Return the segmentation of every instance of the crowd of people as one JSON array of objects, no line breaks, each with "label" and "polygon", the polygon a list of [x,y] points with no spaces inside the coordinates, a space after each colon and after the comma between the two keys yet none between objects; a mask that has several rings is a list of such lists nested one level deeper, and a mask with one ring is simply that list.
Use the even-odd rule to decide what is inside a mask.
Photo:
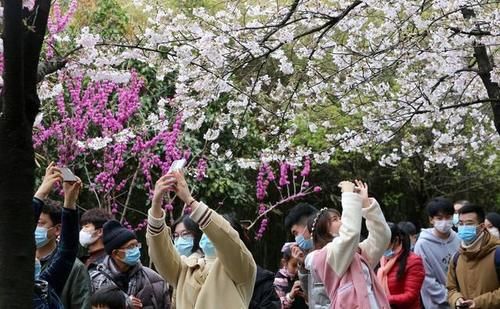
[{"label": "crowd of people", "polygon": [[[36,227],[34,237],[36,242],[34,308],[99,308],[103,309],[176,308],[252,308],[348,308],[373,309],[500,308],[500,215],[496,213],[485,214],[484,209],[466,201],[453,202],[440,196],[429,201],[426,206],[430,227],[419,232],[414,224],[408,221],[396,223],[387,221],[377,200],[369,196],[367,184],[361,181],[344,181],[340,183],[342,209],[324,208],[318,209],[306,203],[299,203],[288,211],[284,224],[294,240],[283,244],[281,266],[275,274],[257,265],[250,249],[248,232],[234,216],[220,214],[192,196],[182,172],[178,171],[163,176],[157,181],[148,215],[146,238],[151,265],[147,267],[141,263],[141,246],[135,233],[125,227],[102,208],[89,209],[79,217],[76,204],[82,184],[80,180],[65,182],[59,167],[49,164],[44,179],[33,198]],[[183,216],[168,226],[162,206],[165,195],[172,190],[191,212]],[[61,184],[65,195],[62,204],[48,198],[56,184]],[[78,259],[79,245],[88,253]],[[368,234],[361,233],[364,220]]]}]

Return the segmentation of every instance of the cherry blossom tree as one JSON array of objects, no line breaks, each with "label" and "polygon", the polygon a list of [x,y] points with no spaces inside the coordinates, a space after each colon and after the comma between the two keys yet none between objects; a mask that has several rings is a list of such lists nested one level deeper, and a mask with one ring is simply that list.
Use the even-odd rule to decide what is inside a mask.
[{"label": "cherry blossom tree", "polygon": [[[372,0],[368,1],[294,1],[290,4],[259,2],[251,3],[231,2],[221,10],[193,9],[190,15],[138,1],[133,2],[150,17],[138,30],[136,42],[110,42],[85,28],[75,40],[79,47],[68,54],[77,55],[69,67],[84,67],[87,73],[94,76],[103,75],[103,70],[115,71],[118,64],[131,59],[145,63],[153,67],[159,81],[174,73],[175,95],[172,105],[182,111],[187,131],[205,130],[204,138],[215,146],[222,132],[228,132],[237,140],[244,143],[249,131],[256,127],[266,146],[255,153],[232,159],[239,162],[239,166],[257,166],[260,157],[272,160],[282,160],[288,157],[312,155],[316,163],[326,163],[336,151],[365,153],[368,160],[377,160],[384,165],[396,165],[401,158],[422,155],[428,168],[435,164],[455,165],[458,160],[485,154],[486,148],[498,149],[500,121],[498,94],[499,71],[498,66],[498,1],[384,1]],[[322,136],[327,143],[321,150],[293,143],[293,139],[305,129]],[[224,103],[212,125],[207,127],[209,106]],[[298,126],[297,119],[308,119],[309,124],[305,128]],[[350,117],[349,126],[337,122],[342,117]],[[491,163],[496,159],[492,155],[487,162]],[[313,120],[310,114],[321,114]]]},{"label": "cherry blossom tree", "polygon": [[[495,152],[499,149],[499,50],[498,1],[360,1],[293,1],[289,4],[262,2],[230,2],[223,7],[197,8],[184,12],[137,0],[132,4],[148,18],[135,28],[135,40],[125,36],[121,42],[93,30],[91,26],[80,29],[76,35],[66,30],[68,18],[75,10],[76,1],[54,13],[49,25],[48,67],[42,76],[60,69],[55,75],[50,75],[39,85],[45,105],[35,132],[35,143],[43,154],[55,146],[62,164],[77,160],[96,165],[87,176],[98,201],[125,217],[132,188],[138,185],[150,190],[154,177],[166,170],[172,160],[185,155],[191,156],[192,176],[201,181],[206,177],[206,168],[219,161],[226,171],[244,168],[258,169],[265,164],[283,162],[300,167],[304,157],[311,157],[315,164],[327,163],[337,152],[359,153],[383,166],[396,166],[403,158],[420,157],[426,170],[438,165],[454,166],[461,160],[480,159],[488,164],[498,163]],[[172,85],[174,92],[156,98],[146,107],[144,93],[161,83]],[[300,137],[306,132],[322,142],[313,145]],[[259,144],[251,150],[235,152],[238,145]],[[142,66],[153,72],[154,78],[139,74]],[[151,152],[138,150],[145,143]],[[196,148],[186,140],[197,140]],[[126,162],[137,168],[129,169]]]}]

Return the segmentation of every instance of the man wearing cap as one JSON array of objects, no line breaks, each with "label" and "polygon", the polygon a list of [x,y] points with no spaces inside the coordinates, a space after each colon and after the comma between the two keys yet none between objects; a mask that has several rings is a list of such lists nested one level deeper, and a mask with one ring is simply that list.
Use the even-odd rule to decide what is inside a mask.
[{"label": "man wearing cap", "polygon": [[141,245],[137,240],[136,234],[125,228],[117,220],[112,220],[103,225],[103,238],[104,248],[107,256],[102,263],[90,271],[92,287],[94,293],[101,288],[109,286],[116,286],[127,295],[133,308],[170,308],[170,299],[167,284],[158,274],[149,268],[142,265],[140,261],[140,251]]}]

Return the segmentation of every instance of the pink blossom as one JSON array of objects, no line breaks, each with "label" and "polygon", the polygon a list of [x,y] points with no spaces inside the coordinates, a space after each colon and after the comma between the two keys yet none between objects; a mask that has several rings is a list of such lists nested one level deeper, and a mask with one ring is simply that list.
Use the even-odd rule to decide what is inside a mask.
[{"label": "pink blossom", "polygon": [[280,175],[279,184],[282,188],[283,187],[287,185],[290,184],[289,180],[288,179],[288,170],[290,166],[286,162],[282,162],[280,165]]},{"label": "pink blossom", "polygon": [[198,162],[196,170],[196,178],[199,182],[200,181],[207,177],[206,173],[208,165],[206,159],[202,158],[198,161]]}]

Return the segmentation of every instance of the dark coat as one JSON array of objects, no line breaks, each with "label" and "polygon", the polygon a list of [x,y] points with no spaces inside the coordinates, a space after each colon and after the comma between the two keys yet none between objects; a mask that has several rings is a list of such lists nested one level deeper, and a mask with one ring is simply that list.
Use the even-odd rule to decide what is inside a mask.
[{"label": "dark coat", "polygon": [[277,309],[281,308],[281,306],[279,298],[275,291],[273,284],[274,284],[274,274],[271,272],[257,265],[257,269],[256,280],[254,290],[250,304],[249,309]]},{"label": "dark coat", "polygon": [[126,273],[119,272],[111,257],[107,256],[102,263],[95,268],[89,270],[92,284],[92,289],[94,293],[101,288],[109,286],[115,286],[128,295],[138,298],[142,301],[143,308],[166,309],[170,309],[170,298],[167,283],[163,280],[159,274],[139,263],[133,267]]}]

